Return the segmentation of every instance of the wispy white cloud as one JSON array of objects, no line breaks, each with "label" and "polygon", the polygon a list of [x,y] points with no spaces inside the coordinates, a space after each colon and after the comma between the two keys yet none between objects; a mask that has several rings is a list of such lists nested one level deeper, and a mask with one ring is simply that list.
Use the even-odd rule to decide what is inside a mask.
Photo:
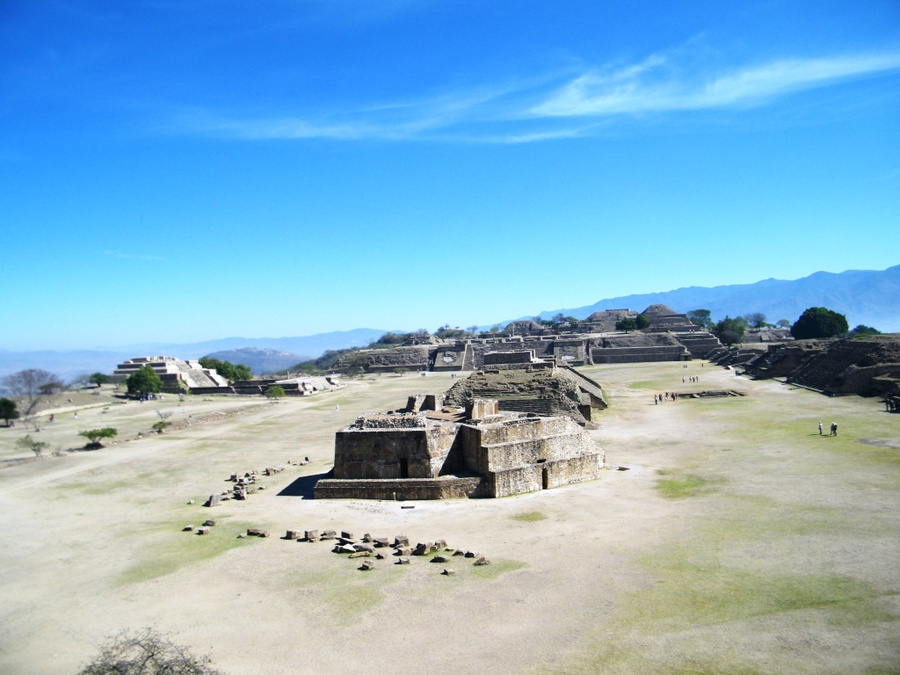
[{"label": "wispy white cloud", "polygon": [[107,250],[103,250],[102,254],[106,256],[122,260],[133,261],[156,262],[165,262],[166,258],[160,256],[126,252]]},{"label": "wispy white cloud", "polygon": [[799,91],[829,86],[853,78],[875,75],[900,69],[900,53],[838,56],[828,58],[788,59],[712,74],[703,73],[687,74],[665,55],[656,55],[639,64],[612,70],[593,70],[581,75],[554,92],[544,101],[529,111],[538,117],[603,116],[652,112],[700,110],[714,108],[761,106],[780,96]]},{"label": "wispy white cloud", "polygon": [[736,109],[766,106],[786,95],[900,70],[900,52],[846,55],[818,58],[788,58],[747,66],[712,69],[684,65],[687,49],[651,55],[638,63],[617,63],[591,69],[572,78],[571,72],[541,78],[405,100],[376,102],[353,109],[319,114],[271,116],[232,116],[195,109],[181,114],[175,126],[180,133],[200,133],[247,140],[288,139],[379,140],[436,140],[485,143],[527,143],[591,135],[617,117],[656,113],[681,113],[714,109]]}]

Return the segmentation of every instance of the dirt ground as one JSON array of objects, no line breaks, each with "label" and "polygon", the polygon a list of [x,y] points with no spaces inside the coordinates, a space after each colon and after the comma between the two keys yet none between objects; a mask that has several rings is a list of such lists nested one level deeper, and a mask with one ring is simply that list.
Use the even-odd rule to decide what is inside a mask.
[{"label": "dirt ground", "polygon": [[[42,674],[76,673],[106,636],[125,628],[156,627],[232,674],[449,671],[463,673],[900,673],[900,419],[871,398],[830,398],[772,381],[750,381],[726,370],[694,362],[590,367],[584,371],[603,385],[611,408],[599,414],[600,429],[591,432],[606,452],[608,471],[597,481],[505,499],[422,502],[311,500],[311,485],[332,466],[334,432],[361,413],[401,407],[410,393],[444,391],[454,382],[448,374],[389,376],[351,382],[347,388],[308,399],[200,398],[121,404],[106,390],[56,400],[55,419],[35,435],[61,451],[83,444],[77,431],[104,426],[119,428],[118,442],[101,449],[32,459],[13,446],[26,428],[0,429],[0,673]],[[284,540],[285,531],[330,528],[389,537],[405,533],[412,542],[445,539],[450,546],[480,552],[493,562],[482,568],[458,558],[446,565],[415,557],[408,566],[381,559],[369,573],[356,570],[359,562],[331,553],[329,544]],[[282,465],[287,470],[262,480],[265,491],[209,509],[201,505],[210,494],[227,488],[231,473]],[[653,404],[654,393],[733,389],[744,396]],[[158,436],[149,432],[160,408],[182,427]],[[218,522],[205,537],[181,531],[210,517]],[[838,437],[818,436],[818,421],[839,423]],[[270,538],[237,538],[249,526],[269,530]]]}]

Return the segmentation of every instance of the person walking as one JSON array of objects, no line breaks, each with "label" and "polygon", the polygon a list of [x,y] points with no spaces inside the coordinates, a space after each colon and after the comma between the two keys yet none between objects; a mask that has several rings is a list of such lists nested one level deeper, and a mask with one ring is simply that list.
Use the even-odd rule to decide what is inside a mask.
[{"label": "person walking", "polygon": [[819,421],[818,426],[818,432],[820,436],[823,435],[823,425],[822,421]]}]

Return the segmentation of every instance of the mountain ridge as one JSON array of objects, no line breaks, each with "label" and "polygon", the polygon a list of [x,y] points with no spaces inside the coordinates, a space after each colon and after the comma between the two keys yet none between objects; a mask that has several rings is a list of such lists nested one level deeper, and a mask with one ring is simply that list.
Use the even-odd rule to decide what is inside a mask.
[{"label": "mountain ridge", "polygon": [[750,284],[737,284],[713,287],[690,286],[664,292],[630,295],[604,299],[581,307],[541,311],[540,316],[545,319],[559,313],[581,319],[598,310],[625,308],[641,311],[651,304],[664,304],[682,314],[694,309],[709,309],[715,319],[755,312],[764,313],[771,323],[784,318],[793,322],[810,306],[823,306],[846,315],[851,327],[860,324],[872,325],[884,332],[900,331],[900,264],[882,271],[850,270],[839,273],[817,272],[797,280],[782,280],[771,278]]},{"label": "mountain ridge", "polygon": [[[883,332],[900,332],[900,264],[882,271],[852,270],[836,273],[820,271],[796,280],[765,279],[751,284],[736,284],[713,287],[692,286],[657,293],[637,294],[604,299],[582,307],[542,311],[539,315],[546,319],[558,313],[584,318],[597,310],[624,308],[640,311],[653,304],[665,304],[681,314],[696,309],[709,309],[714,319],[756,312],[764,313],[770,323],[785,318],[793,323],[807,307],[823,306],[845,315],[851,327],[861,324],[873,326]],[[367,328],[295,337],[267,338],[230,337],[191,343],[147,343],[83,350],[0,351],[0,376],[28,368],[41,368],[55,373],[65,379],[92,372],[112,372],[120,361],[140,356],[165,354],[185,359],[195,359],[205,355],[244,349],[256,348],[316,357],[328,350],[365,346],[389,331]],[[533,315],[519,318],[531,319]]]}]

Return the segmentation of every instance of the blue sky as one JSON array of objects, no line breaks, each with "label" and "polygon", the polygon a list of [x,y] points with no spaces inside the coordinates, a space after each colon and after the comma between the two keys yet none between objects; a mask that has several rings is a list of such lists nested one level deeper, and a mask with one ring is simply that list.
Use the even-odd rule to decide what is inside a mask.
[{"label": "blue sky", "polygon": [[0,349],[72,349],[157,341],[188,342],[231,336],[294,336],[360,327],[410,329],[482,324],[627,294],[808,276],[811,272],[885,268],[900,263],[900,8],[896,0],[715,2],[300,0],[4,1],[0,3],[0,207],[5,295],[0,326]]}]

